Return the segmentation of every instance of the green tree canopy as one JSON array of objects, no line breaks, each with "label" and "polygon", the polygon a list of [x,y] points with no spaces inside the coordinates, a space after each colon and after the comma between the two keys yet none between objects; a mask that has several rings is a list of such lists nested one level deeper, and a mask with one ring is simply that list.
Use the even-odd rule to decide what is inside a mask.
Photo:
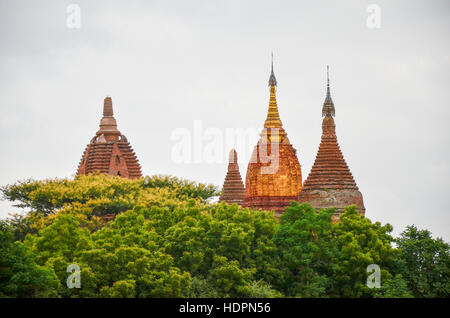
[{"label": "green tree canopy", "polygon": [[[391,236],[392,226],[371,221],[357,212],[354,206],[348,207],[337,222],[331,220],[335,209],[316,210],[309,205],[292,202],[277,221],[272,212],[258,211],[224,203],[211,203],[209,199],[218,194],[215,187],[166,176],[155,176],[134,180],[104,175],[90,175],[67,179],[19,182],[1,188],[4,198],[23,208],[23,212],[0,222],[0,297],[284,297],[449,297],[449,245],[440,239],[433,239],[430,233],[410,226],[395,242]],[[368,275],[366,267],[376,263],[381,269],[381,289],[370,289],[366,284]],[[80,266],[81,288],[68,288],[67,282],[73,265]]]},{"label": "green tree canopy", "polygon": [[332,215],[334,211],[333,209],[315,211],[309,204],[299,204],[293,202],[280,217],[280,225],[274,239],[281,256],[282,279],[278,286],[287,296],[306,297],[317,297],[326,296],[327,289],[330,284],[329,277],[330,270],[333,265],[331,261],[336,252],[331,240]]},{"label": "green tree canopy", "polygon": [[6,222],[0,220],[0,297],[51,297],[56,296],[55,289],[57,282],[56,277],[52,271],[47,268],[39,266],[35,261],[35,258],[29,248],[19,241],[13,242],[13,232]]},{"label": "green tree canopy", "polygon": [[370,297],[373,292],[366,286],[368,274],[366,270],[368,265],[375,264],[379,266],[381,270],[381,280],[389,280],[392,276],[394,265],[398,252],[392,245],[394,240],[390,235],[393,229],[390,224],[382,225],[378,222],[373,223],[367,218],[359,214],[354,205],[346,208],[344,213],[340,217],[339,222],[334,223],[331,230],[333,245],[338,251],[332,262],[334,264],[331,279],[332,285],[329,295],[335,297]]},{"label": "green tree canopy", "polygon": [[441,238],[433,239],[429,230],[420,230],[414,226],[408,226],[396,241],[401,253],[397,263],[398,267],[398,271],[403,276],[407,283],[409,288],[415,297],[449,297],[450,291],[450,253],[449,244],[443,241]]}]

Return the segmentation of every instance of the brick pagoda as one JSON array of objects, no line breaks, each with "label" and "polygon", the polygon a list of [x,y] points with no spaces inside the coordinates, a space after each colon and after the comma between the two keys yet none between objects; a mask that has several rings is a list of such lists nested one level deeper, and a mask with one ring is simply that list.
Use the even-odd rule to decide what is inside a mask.
[{"label": "brick pagoda", "polygon": [[270,97],[268,112],[264,127],[259,140],[255,147],[247,169],[246,182],[246,198],[243,206],[258,209],[275,211],[276,216],[282,213],[289,202],[297,199],[298,195],[302,188],[301,168],[296,153],[289,140],[280,120],[275,94],[277,83],[273,70],[273,61],[272,63],[272,71],[269,79]]},{"label": "brick pagoda", "polygon": [[104,98],[103,117],[100,122],[100,129],[87,146],[84,152],[78,168],[77,175],[86,175],[90,173],[101,173],[129,178],[138,178],[142,177],[141,169],[138,160],[127,139],[117,128],[117,124],[113,114],[112,99],[109,97]]},{"label": "brick pagoda", "polygon": [[298,200],[303,203],[305,202],[310,204],[317,209],[324,208],[336,207],[336,212],[333,218],[338,219],[346,207],[350,205],[356,205],[357,209],[364,215],[365,209],[363,202],[363,198],[345,161],[337,140],[334,121],[335,111],[334,104],[331,97],[329,84],[328,67],[327,68],[327,92],[322,111],[323,120],[322,127],[322,134],[320,146],[313,166],[307,178],[299,195]]},{"label": "brick pagoda", "polygon": [[224,183],[222,193],[219,199],[219,202],[225,202],[230,204],[235,203],[242,205],[245,199],[245,190],[244,185],[242,181],[237,160],[237,154],[236,150],[232,149],[229,155],[229,160],[228,169]]}]

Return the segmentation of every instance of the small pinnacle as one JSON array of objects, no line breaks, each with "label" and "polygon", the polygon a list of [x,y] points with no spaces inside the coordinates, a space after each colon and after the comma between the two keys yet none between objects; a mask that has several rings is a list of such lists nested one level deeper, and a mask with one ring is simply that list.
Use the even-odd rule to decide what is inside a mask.
[{"label": "small pinnacle", "polygon": [[112,101],[111,97],[107,96],[104,100],[103,116],[113,116],[113,112]]},{"label": "small pinnacle", "polygon": [[229,153],[229,163],[237,163],[237,153],[235,149],[231,149]]},{"label": "small pinnacle", "polygon": [[271,74],[269,80],[269,86],[277,86],[277,82],[276,78],[274,74],[273,67],[273,51],[272,53],[272,57],[271,70]]},{"label": "small pinnacle", "polygon": [[335,111],[334,104],[331,97],[329,79],[329,67],[327,64],[327,91],[325,100],[323,104],[322,112],[322,116],[330,116],[334,117],[335,115]]}]

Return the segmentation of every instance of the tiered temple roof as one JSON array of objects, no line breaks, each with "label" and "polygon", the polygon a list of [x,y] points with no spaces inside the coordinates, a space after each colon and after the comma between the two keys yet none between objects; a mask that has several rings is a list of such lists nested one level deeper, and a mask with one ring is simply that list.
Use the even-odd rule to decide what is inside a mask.
[{"label": "tiered temple roof", "polygon": [[112,101],[110,97],[106,97],[104,101],[103,114],[100,124],[100,129],[87,146],[84,152],[78,168],[77,175],[93,173],[102,173],[130,178],[137,178],[142,177],[141,168],[137,158],[127,139],[117,128],[117,124],[113,114]]},{"label": "tiered temple roof", "polygon": [[273,61],[272,63],[272,71],[269,79],[270,93],[270,98],[267,118],[265,122],[261,137],[255,147],[247,169],[246,182],[246,198],[243,206],[248,207],[265,210],[274,210],[278,216],[291,201],[296,199],[302,187],[301,180],[301,168],[296,153],[289,140],[280,120],[276,99],[276,90],[277,82],[273,70]]},{"label": "tiered temple roof", "polygon": [[236,150],[232,149],[229,155],[229,161],[227,174],[224,182],[223,189],[222,193],[219,199],[219,202],[225,202],[230,204],[235,203],[241,206],[245,199],[245,188],[240,175],[239,168],[237,160],[237,154]]},{"label": "tiered temple roof", "polygon": [[320,146],[313,166],[308,176],[303,185],[303,188],[299,195],[299,201],[308,203],[317,208],[324,208],[337,207],[335,217],[339,219],[339,215],[344,211],[344,208],[350,205],[356,205],[358,210],[362,213],[365,213],[362,195],[359,190],[341,152],[337,139],[334,120],[335,112],[334,104],[331,98],[329,82],[329,77],[327,80],[327,92],[322,111],[324,117],[322,125],[322,134]]}]

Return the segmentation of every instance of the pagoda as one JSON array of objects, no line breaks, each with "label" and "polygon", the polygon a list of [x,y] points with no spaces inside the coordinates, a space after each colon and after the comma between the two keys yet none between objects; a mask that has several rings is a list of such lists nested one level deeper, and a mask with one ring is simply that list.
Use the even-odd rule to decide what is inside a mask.
[{"label": "pagoda", "polygon": [[222,193],[219,199],[219,202],[225,202],[230,204],[235,203],[242,205],[245,199],[245,188],[239,171],[239,167],[237,161],[237,153],[235,149],[231,149],[229,156],[229,160],[228,169],[224,183]]},{"label": "pagoda", "polygon": [[284,129],[279,115],[276,97],[276,91],[277,81],[274,74],[273,67],[273,58],[272,61],[272,67],[269,80],[270,96],[268,112],[260,138],[253,152],[248,166],[246,178],[246,197],[243,206],[256,209],[271,210],[278,216],[290,202],[297,199],[298,195],[302,188],[301,168],[295,150],[291,144]]},{"label": "pagoda", "polygon": [[77,175],[86,175],[92,173],[101,173],[129,178],[138,178],[142,177],[141,169],[138,160],[127,139],[117,128],[117,124],[113,114],[112,100],[109,96],[104,99],[103,113],[103,117],[100,122],[100,129],[87,146],[84,152],[78,168]]},{"label": "pagoda", "polygon": [[321,142],[312,168],[308,176],[298,197],[298,201],[311,204],[315,209],[336,207],[334,219],[338,219],[348,205],[356,205],[357,210],[364,215],[365,209],[363,202],[363,198],[345,161],[337,140],[335,129],[335,123],[333,118],[335,115],[335,109],[330,92],[328,65],[327,67],[327,91],[325,100],[323,104],[322,111],[323,120],[322,125],[322,133]]}]

